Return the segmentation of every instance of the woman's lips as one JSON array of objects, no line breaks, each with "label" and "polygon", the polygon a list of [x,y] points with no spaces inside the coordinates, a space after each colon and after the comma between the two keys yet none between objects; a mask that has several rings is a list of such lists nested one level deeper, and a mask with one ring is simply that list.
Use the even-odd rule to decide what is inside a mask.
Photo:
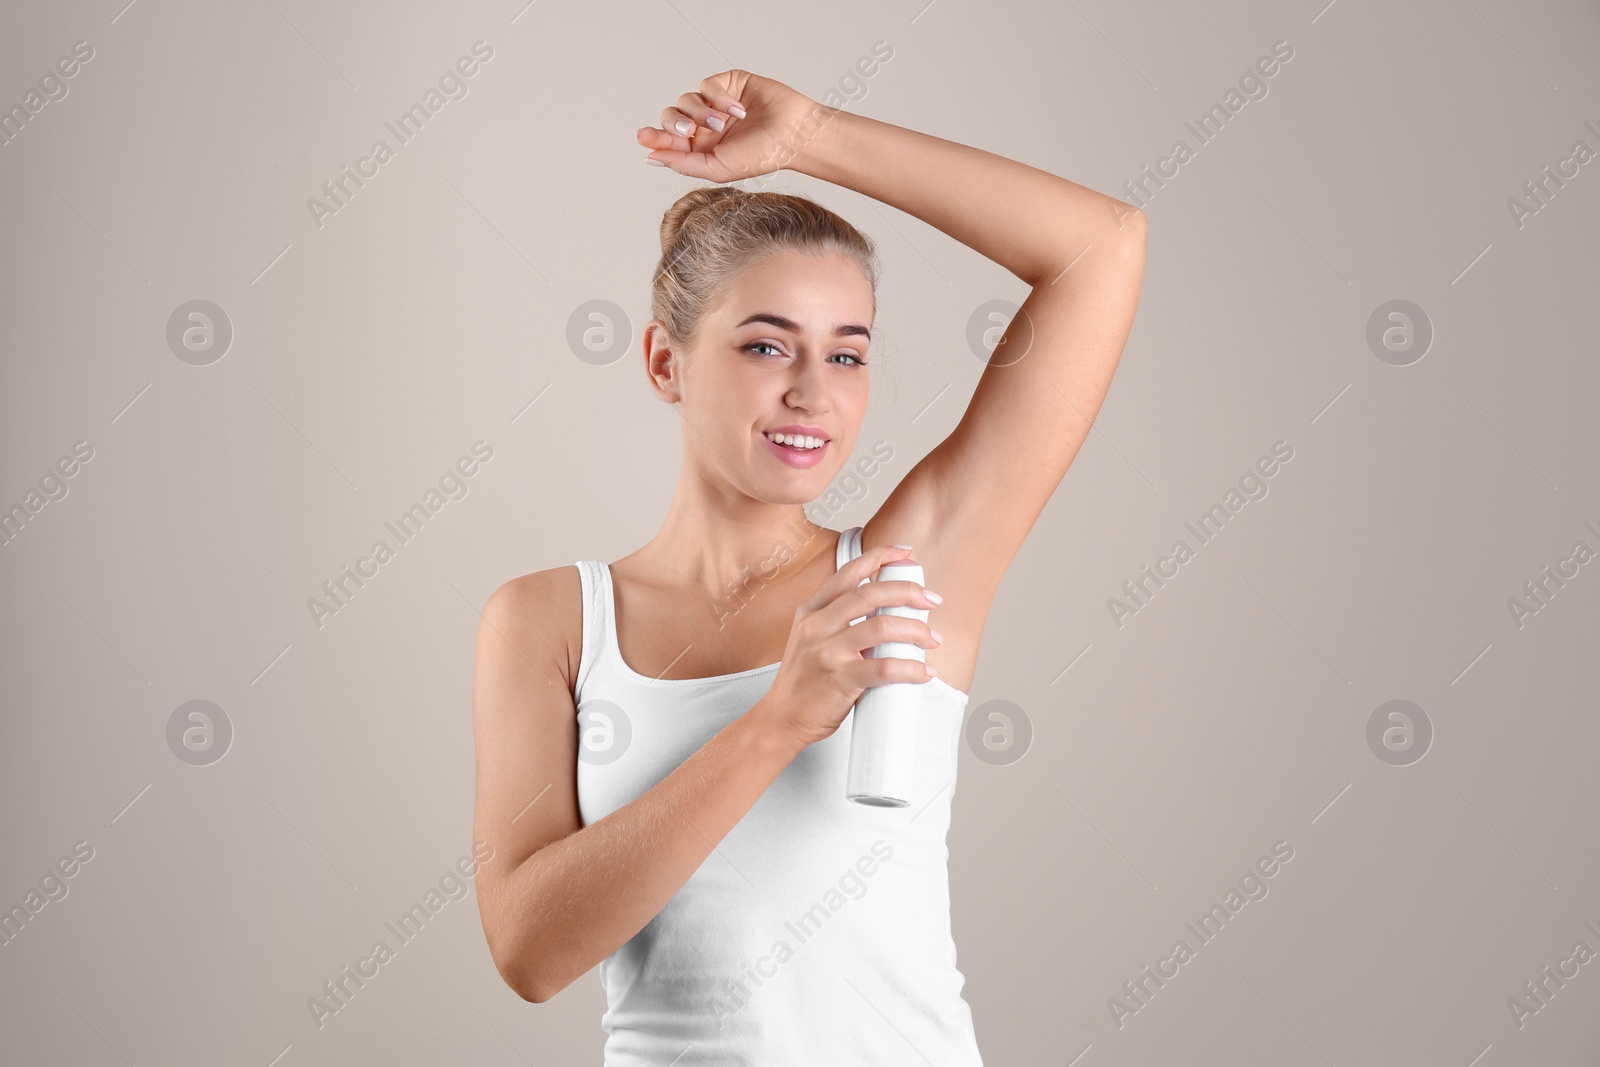
[{"label": "woman's lips", "polygon": [[793,467],[806,468],[813,466],[820,462],[831,441],[825,442],[819,447],[802,451],[777,444],[762,433],[761,438],[768,449],[781,461]]}]

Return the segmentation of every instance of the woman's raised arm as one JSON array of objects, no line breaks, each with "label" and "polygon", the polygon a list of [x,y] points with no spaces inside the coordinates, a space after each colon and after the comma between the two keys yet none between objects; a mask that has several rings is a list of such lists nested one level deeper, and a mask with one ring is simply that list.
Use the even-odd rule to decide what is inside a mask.
[{"label": "woman's raised arm", "polygon": [[663,128],[639,130],[639,142],[653,149],[650,159],[684,174],[724,183],[786,168],[838,184],[910,213],[1000,264],[1033,288],[995,347],[958,427],[907,474],[862,532],[866,547],[892,541],[914,544],[941,586],[957,590],[971,610],[988,599],[1080,448],[1103,402],[1132,325],[1143,277],[1146,219],[1137,208],[1058,176],[989,152],[817,103],[779,82],[736,69],[709,77],[662,114]]},{"label": "woman's raised arm", "polygon": [[830,107],[815,136],[803,141],[789,168],[847,187],[917,216],[1004,267],[1033,287],[996,346],[957,428],[909,472],[873,519],[863,541],[908,540],[939,565],[940,581],[986,602],[1075,457],[1103,403],[1130,331],[1142,284],[1146,223],[1137,208],[1066,179],[988,152]]}]

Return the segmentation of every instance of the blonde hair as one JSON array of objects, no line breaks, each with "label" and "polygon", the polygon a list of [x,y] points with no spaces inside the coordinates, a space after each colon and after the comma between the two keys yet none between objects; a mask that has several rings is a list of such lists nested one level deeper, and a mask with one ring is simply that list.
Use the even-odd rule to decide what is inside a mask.
[{"label": "blonde hair", "polygon": [[693,188],[664,212],[661,227],[662,254],[652,275],[652,315],[666,324],[667,332],[675,343],[687,347],[730,280],[757,260],[782,250],[814,255],[841,252],[855,260],[872,289],[875,310],[879,267],[874,243],[845,219],[805,196],[766,191],[752,192],[728,186]]}]

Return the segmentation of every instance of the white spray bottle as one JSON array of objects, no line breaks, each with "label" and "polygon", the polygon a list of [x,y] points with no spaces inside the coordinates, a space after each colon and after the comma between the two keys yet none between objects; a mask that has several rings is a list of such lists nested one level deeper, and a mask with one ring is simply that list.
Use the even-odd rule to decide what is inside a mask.
[{"label": "white spray bottle", "polygon": [[[873,806],[902,807],[910,804],[914,782],[919,721],[919,688],[927,683],[897,682],[865,689],[853,709],[846,796],[849,800]],[[923,585],[924,573],[920,564],[910,557],[885,564],[878,571],[876,581],[908,580]],[[926,663],[925,649],[911,641],[888,641],[872,648],[871,658],[904,658]],[[870,615],[887,615],[927,622],[929,611],[906,605],[887,605],[876,608]]]}]

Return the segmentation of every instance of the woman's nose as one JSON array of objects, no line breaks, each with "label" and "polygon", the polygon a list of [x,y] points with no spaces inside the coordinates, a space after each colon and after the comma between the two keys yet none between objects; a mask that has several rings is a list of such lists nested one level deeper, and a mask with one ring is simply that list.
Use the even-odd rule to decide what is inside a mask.
[{"label": "woman's nose", "polygon": [[827,409],[826,391],[827,385],[821,368],[797,367],[793,374],[785,399],[791,406],[803,408],[811,412]]}]

